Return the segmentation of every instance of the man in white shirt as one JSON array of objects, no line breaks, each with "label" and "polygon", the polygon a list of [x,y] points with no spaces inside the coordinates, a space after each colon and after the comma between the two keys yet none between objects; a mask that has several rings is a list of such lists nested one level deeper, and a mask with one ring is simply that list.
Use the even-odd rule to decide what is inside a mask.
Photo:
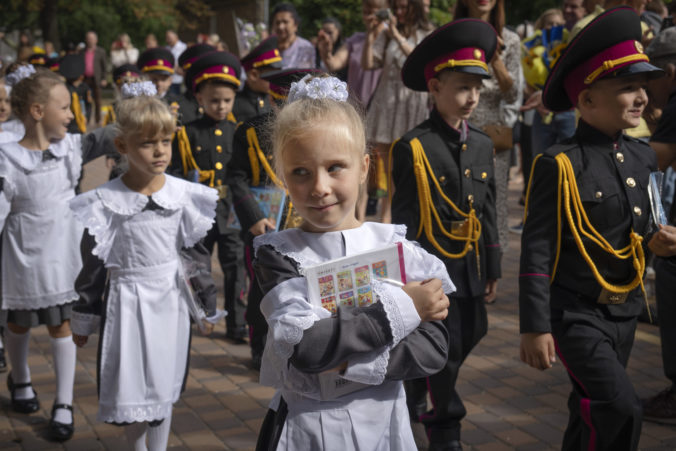
[{"label": "man in white shirt", "polygon": [[[172,30],[168,30],[166,33],[165,38],[167,46],[174,56],[175,61],[178,61],[179,56],[186,50],[187,46],[185,43],[180,40],[176,32]],[[174,94],[179,95],[181,94],[181,88],[183,81],[183,72],[179,65],[176,63],[175,71],[172,77],[172,84],[169,91]]]}]

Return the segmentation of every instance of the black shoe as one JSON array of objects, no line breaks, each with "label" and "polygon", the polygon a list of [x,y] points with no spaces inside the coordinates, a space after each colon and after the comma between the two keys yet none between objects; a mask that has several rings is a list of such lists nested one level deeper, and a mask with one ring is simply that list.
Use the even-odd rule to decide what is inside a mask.
[{"label": "black shoe", "polygon": [[430,443],[428,451],[462,451],[462,446],[459,440],[453,440],[446,443]]},{"label": "black shoe", "polygon": [[5,372],[7,371],[7,367],[4,348],[0,348],[0,373]]},{"label": "black shoe", "polygon": [[226,338],[238,344],[242,344],[246,343],[246,339],[248,336],[248,334],[246,326],[237,326],[235,327],[228,327],[226,334]]},{"label": "black shoe", "polygon": [[74,432],[74,421],[69,424],[61,423],[54,420],[54,414],[57,409],[66,409],[71,411],[71,416],[73,410],[72,405],[64,404],[57,404],[55,403],[52,408],[51,417],[52,417],[49,422],[49,434],[51,439],[55,441],[64,441],[69,440],[72,436]]},{"label": "black shoe", "polygon": [[643,405],[644,419],[658,423],[671,424],[676,424],[676,391],[671,387],[650,398],[643,401]]},{"label": "black shoe", "polygon": [[[13,383],[11,371],[7,377],[7,386],[11,394],[11,407],[14,412],[29,414],[38,411],[40,407],[37,395],[30,382],[17,384]],[[15,399],[15,389],[31,387],[35,397],[28,399]]]}]

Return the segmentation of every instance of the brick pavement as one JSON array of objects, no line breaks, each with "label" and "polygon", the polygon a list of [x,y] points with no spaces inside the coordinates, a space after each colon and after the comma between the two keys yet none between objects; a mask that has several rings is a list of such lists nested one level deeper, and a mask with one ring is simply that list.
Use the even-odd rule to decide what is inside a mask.
[{"label": "brick pavement", "polygon": [[[460,373],[458,389],[466,403],[468,415],[463,424],[462,439],[466,449],[485,451],[558,449],[567,420],[566,401],[570,385],[561,364],[546,372],[539,372],[524,365],[518,359],[517,282],[519,245],[517,235],[510,234],[510,246],[503,263],[504,279],[500,282],[498,303],[489,307],[489,332],[466,362]],[[175,407],[169,444],[170,450],[248,450],[254,447],[258,430],[273,390],[257,384],[257,374],[248,367],[249,351],[246,345],[235,345],[224,339],[224,326],[220,325],[211,337],[194,336],[191,354],[191,367],[185,393]],[[7,373],[0,375],[1,392],[0,397],[0,450],[121,450],[127,448],[122,429],[96,422],[97,401],[95,377],[97,336],[79,352],[75,385],[75,415],[76,431],[72,440],[63,444],[50,443],[45,437],[54,390],[51,356],[48,336],[44,327],[33,330],[29,359],[35,387],[42,402],[42,409],[31,416],[9,412],[9,394],[4,388]],[[666,387],[667,382],[662,372],[657,327],[640,324],[629,365],[629,373],[640,396],[649,396]],[[676,427],[644,422],[640,449],[652,451],[676,449]],[[85,185],[90,186],[103,173],[102,162],[98,160],[88,170]],[[517,223],[520,211],[516,203],[518,183],[514,183],[510,194],[511,222]]]}]

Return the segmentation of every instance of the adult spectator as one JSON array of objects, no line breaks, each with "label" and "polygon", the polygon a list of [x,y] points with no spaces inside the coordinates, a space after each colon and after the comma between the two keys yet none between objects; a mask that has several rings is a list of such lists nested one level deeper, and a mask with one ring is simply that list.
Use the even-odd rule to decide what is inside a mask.
[{"label": "adult spectator", "polygon": [[566,29],[570,31],[574,27],[576,23],[584,17],[587,13],[584,0],[564,0],[562,6]]},{"label": "adult spectator", "polygon": [[[483,20],[491,24],[498,32],[498,50],[488,66],[491,78],[484,81],[481,91],[480,101],[470,120],[472,124],[484,130],[493,140],[496,152],[495,161],[496,201],[499,237],[502,254],[506,251],[508,244],[508,220],[507,195],[509,168],[511,163],[512,137],[511,131],[517,120],[523,98],[524,78],[521,67],[521,45],[518,35],[505,27],[504,0],[498,0],[487,2],[480,0],[466,0],[457,2],[454,15],[454,19],[474,18]],[[486,298],[486,303],[494,303],[495,297]]]},{"label": "adult spectator", "polygon": [[145,43],[145,50],[158,47],[158,41],[156,36],[152,33],[151,33],[146,36],[144,43]]},{"label": "adult spectator", "polygon": [[[362,54],[362,68],[367,69],[382,69],[380,80],[371,100],[367,115],[367,138],[374,146],[376,161],[376,173],[379,195],[384,197],[387,193],[387,173],[385,169],[389,147],[398,138],[427,118],[429,113],[427,93],[414,91],[405,87],[401,79],[401,69],[405,60],[415,47],[431,32],[432,28],[424,12],[422,0],[391,0],[389,17],[374,15],[368,17],[368,31]],[[390,203],[383,200],[380,214],[382,222],[390,222]]]},{"label": "adult spectator", "polygon": [[139,54],[139,50],[133,46],[129,34],[123,33],[118,36],[118,40],[114,42],[111,51],[111,62],[114,69],[126,64],[136,65]]},{"label": "adult spectator", "polygon": [[229,50],[226,42],[222,40],[218,34],[214,33],[208,35],[204,42],[204,43],[212,46],[218,51],[227,51]]},{"label": "adult spectator", "polygon": [[655,35],[659,33],[661,29],[663,20],[668,16],[668,11],[665,4],[662,0],[649,0],[645,6],[645,9],[641,15],[641,20],[647,24]]},{"label": "adult spectator", "polygon": [[[367,32],[356,32],[348,38],[339,48],[326,36],[320,32],[318,39],[318,48],[321,61],[330,72],[336,72],[347,69],[347,82],[350,92],[354,94],[364,107],[368,104],[377,85],[381,70],[364,70],[361,63],[363,48],[366,41]],[[362,18],[364,25],[368,27],[369,19],[379,10],[387,7],[387,0],[362,0]]]},{"label": "adult spectator", "polygon": [[[177,61],[181,54],[187,49],[187,45],[180,40],[176,32],[172,30],[168,30],[165,36],[165,40],[168,48],[174,56],[175,61]],[[183,72],[177,62],[176,64],[174,73],[172,76],[172,83],[169,92],[177,96],[181,94],[181,88],[183,81]]]},{"label": "adult spectator", "polygon": [[278,47],[283,58],[282,63],[283,68],[315,68],[315,48],[309,41],[297,35],[298,28],[300,24],[300,18],[294,6],[289,3],[280,3],[274,9],[271,16],[271,31],[278,39]]},{"label": "adult spectator", "polygon": [[101,122],[101,88],[107,86],[107,59],[105,50],[98,45],[98,37],[95,31],[88,31],[85,36],[85,47],[82,52],[84,55],[85,64],[84,81],[88,84],[92,91],[94,99],[95,111],[94,117],[97,125]]},{"label": "adult spectator", "polygon": [[[322,21],[322,25],[317,37],[316,57],[317,67],[321,68],[325,70],[329,69],[323,61],[319,47],[320,40],[324,46],[329,45],[332,53],[339,50],[343,46],[342,27],[341,23],[335,18],[331,17],[327,17]],[[335,73],[336,77],[343,81],[347,81],[347,64],[345,66],[335,70],[328,70]]]},{"label": "adult spectator", "polygon": [[[663,366],[665,375],[672,385],[652,398],[643,401],[645,419],[659,422],[672,423],[676,422],[676,298],[674,294],[676,287],[676,255],[673,251],[676,240],[676,229],[668,227],[656,234],[656,238],[649,243],[650,248],[657,257],[654,262],[657,307],[661,340]],[[657,153],[660,169],[664,170],[676,162],[676,26],[664,30],[657,36],[646,50],[652,64],[665,70],[667,76],[649,82],[648,88],[652,107],[664,110],[650,139],[650,144]],[[676,226],[676,207],[673,201],[668,224]],[[663,249],[670,243],[672,247],[670,251]]]}]

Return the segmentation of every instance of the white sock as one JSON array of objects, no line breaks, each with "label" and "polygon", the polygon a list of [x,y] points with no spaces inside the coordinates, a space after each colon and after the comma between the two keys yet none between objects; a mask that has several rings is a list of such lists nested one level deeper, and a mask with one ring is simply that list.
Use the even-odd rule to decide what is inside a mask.
[{"label": "white sock", "polygon": [[168,441],[170,433],[170,429],[172,417],[170,412],[169,416],[165,418],[160,425],[153,427],[152,426],[148,427],[148,447],[149,451],[166,451],[168,445]]},{"label": "white sock", "polygon": [[[56,394],[55,403],[72,405],[73,399],[73,391],[76,360],[76,347],[70,334],[69,336],[58,338],[51,337],[51,342],[53,359],[56,376]],[[54,416],[54,420],[61,423],[68,424],[72,423],[72,412],[67,409],[56,409]]]},{"label": "white sock", "polygon": [[135,451],[147,451],[146,442],[146,431],[148,428],[147,423],[142,422],[140,423],[133,423],[124,427],[125,433],[129,447]]},{"label": "white sock", "polygon": [[[29,346],[30,331],[23,334],[17,334],[8,329],[6,331],[6,345],[11,367],[12,380],[16,384],[26,383],[31,382],[30,370],[27,363],[27,359]],[[15,390],[15,399],[30,399],[34,397],[34,393],[31,387],[20,388]]]}]

